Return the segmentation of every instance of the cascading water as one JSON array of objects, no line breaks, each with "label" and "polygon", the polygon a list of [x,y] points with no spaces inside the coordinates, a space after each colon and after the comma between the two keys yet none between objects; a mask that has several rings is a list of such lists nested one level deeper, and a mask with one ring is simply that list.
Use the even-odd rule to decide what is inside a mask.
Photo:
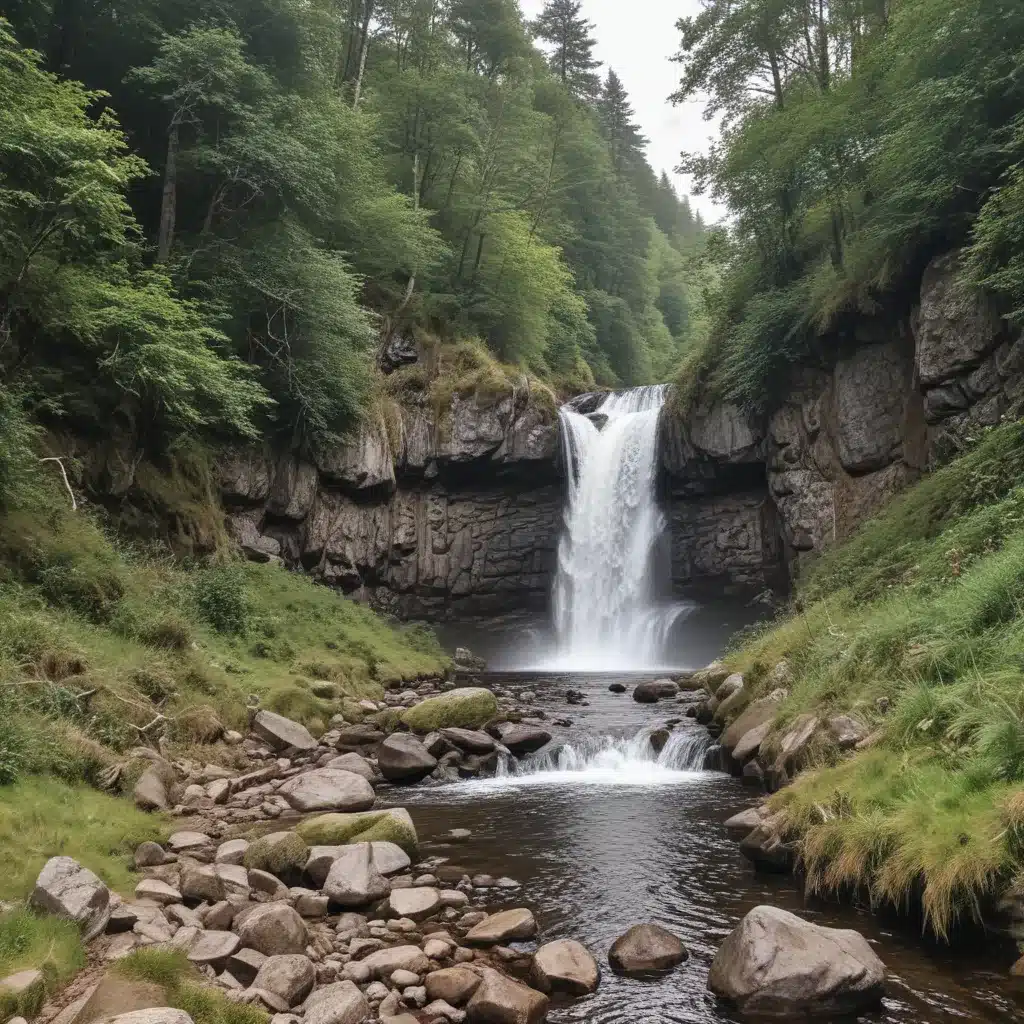
[{"label": "cascading water", "polygon": [[656,669],[666,666],[668,637],[674,621],[691,606],[659,604],[655,599],[653,555],[666,524],[656,499],[657,426],[667,387],[662,385],[639,388],[607,395],[593,414],[583,415],[567,404],[559,412],[564,456],[569,478],[569,492],[553,596],[556,656],[543,667],[585,671],[611,671]]},{"label": "cascading water", "polygon": [[703,769],[705,755],[713,741],[705,731],[693,729],[673,732],[659,753],[652,742],[652,730],[644,729],[629,737],[602,736],[596,737],[578,737],[552,751],[527,760],[510,768],[503,764],[493,780],[486,780],[476,785],[488,786],[566,784],[632,786],[651,786],[677,784]]}]

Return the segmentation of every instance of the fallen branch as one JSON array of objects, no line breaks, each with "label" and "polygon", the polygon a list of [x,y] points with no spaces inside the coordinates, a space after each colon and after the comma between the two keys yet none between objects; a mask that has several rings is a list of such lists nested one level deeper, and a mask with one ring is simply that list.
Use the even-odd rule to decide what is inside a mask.
[{"label": "fallen branch", "polygon": [[55,462],[59,465],[64,484],[71,499],[72,507],[72,511],[77,511],[77,502],[69,481],[62,457],[45,457],[40,459],[41,462]]}]

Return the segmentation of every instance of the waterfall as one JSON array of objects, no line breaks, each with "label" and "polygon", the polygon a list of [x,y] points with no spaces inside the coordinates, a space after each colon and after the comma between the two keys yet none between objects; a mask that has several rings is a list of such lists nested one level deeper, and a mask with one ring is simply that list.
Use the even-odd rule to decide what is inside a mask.
[{"label": "waterfall", "polygon": [[566,405],[560,411],[560,432],[570,485],[553,594],[556,658],[551,666],[580,671],[634,670],[666,667],[667,645],[672,624],[689,606],[659,604],[655,598],[653,557],[666,523],[656,499],[658,417],[665,399],[666,385],[637,388],[607,395],[589,417]]}]

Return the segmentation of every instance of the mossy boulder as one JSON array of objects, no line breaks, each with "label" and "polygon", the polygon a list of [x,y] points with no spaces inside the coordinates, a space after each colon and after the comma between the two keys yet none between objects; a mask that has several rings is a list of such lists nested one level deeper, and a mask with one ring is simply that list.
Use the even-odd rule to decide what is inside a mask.
[{"label": "mossy boulder", "polygon": [[253,841],[246,850],[243,861],[246,868],[266,871],[278,876],[303,869],[308,859],[308,844],[295,832],[288,831],[268,834]]},{"label": "mossy boulder", "polygon": [[372,811],[360,813],[328,813],[302,821],[295,830],[303,840],[312,846],[331,846],[378,841],[388,841],[396,844],[412,857],[417,855],[418,839],[414,825],[408,811],[403,808],[392,808],[382,811]]},{"label": "mossy boulder", "polygon": [[427,733],[445,728],[457,727],[475,729],[481,728],[498,714],[497,698],[487,689],[478,687],[469,687],[458,689],[427,699],[402,713],[402,720],[412,731]]}]

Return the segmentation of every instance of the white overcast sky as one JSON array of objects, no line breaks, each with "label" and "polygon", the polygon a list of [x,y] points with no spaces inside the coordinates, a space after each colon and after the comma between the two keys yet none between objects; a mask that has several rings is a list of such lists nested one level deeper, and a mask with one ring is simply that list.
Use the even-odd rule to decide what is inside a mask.
[{"label": "white overcast sky", "polygon": [[[612,66],[622,80],[629,94],[644,134],[649,138],[648,157],[656,172],[667,171],[681,192],[689,193],[688,180],[674,173],[681,151],[703,151],[716,129],[702,118],[703,103],[695,102],[673,107],[666,98],[676,89],[680,68],[668,59],[677,51],[679,36],[674,24],[681,17],[698,13],[700,0],[583,0],[582,13],[595,25],[596,55],[604,64],[602,75]],[[691,201],[708,222],[718,221],[726,212],[704,196],[691,196]],[[525,15],[533,19],[542,9],[545,0],[519,0]]]}]

